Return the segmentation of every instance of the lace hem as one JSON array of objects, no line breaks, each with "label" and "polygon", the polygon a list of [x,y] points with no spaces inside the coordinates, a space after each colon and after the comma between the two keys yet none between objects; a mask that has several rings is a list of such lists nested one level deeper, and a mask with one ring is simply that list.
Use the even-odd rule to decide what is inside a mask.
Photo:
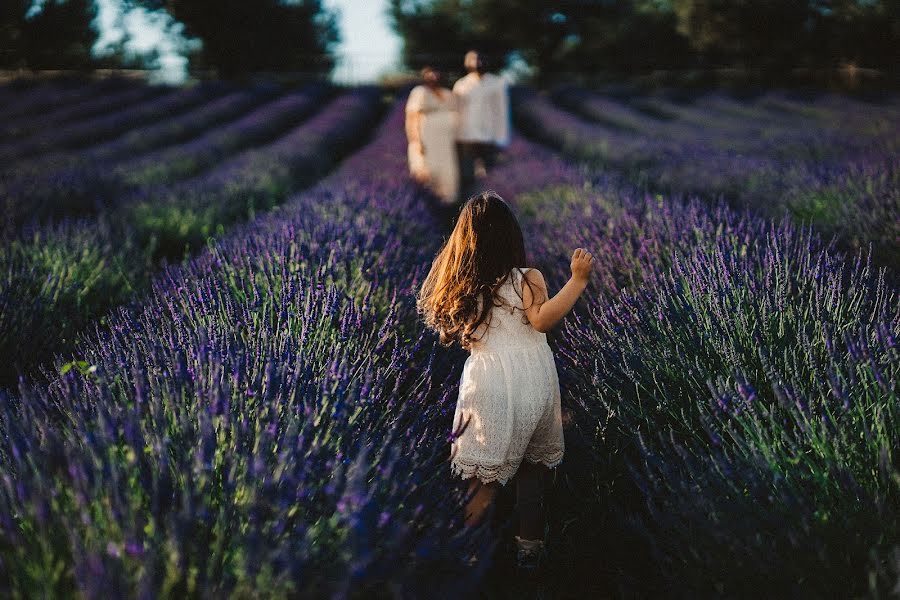
[{"label": "lace hem", "polygon": [[541,464],[549,468],[554,468],[561,464],[564,454],[564,450],[552,451],[554,452],[545,453],[527,454],[523,459],[534,464]]},{"label": "lace hem", "polygon": [[[476,476],[481,482],[486,483],[498,481],[504,486],[518,469],[521,461],[516,463],[508,462],[498,465],[488,465],[454,458],[451,462],[451,468],[453,473],[465,480]],[[524,459],[533,464],[542,464],[549,468],[554,468],[561,464],[564,453],[563,449],[545,454],[526,455]]]},{"label": "lace hem", "polygon": [[505,463],[498,465],[487,465],[456,459],[451,462],[452,472],[465,480],[475,476],[483,483],[489,483],[495,481],[499,481],[501,485],[505,485],[518,469],[519,463]]}]

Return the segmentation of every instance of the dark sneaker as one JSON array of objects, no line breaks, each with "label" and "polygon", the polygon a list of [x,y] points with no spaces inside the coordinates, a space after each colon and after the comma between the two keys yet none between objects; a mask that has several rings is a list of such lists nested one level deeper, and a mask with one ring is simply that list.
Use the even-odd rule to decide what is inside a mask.
[{"label": "dark sneaker", "polygon": [[544,551],[544,540],[528,540],[520,538],[516,535],[517,556],[516,565],[519,572],[524,575],[536,573],[538,571]]}]

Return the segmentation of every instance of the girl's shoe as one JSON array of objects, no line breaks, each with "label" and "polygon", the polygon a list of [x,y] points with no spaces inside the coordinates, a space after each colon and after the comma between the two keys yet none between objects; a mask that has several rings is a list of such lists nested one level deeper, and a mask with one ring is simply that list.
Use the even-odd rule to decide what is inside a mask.
[{"label": "girl's shoe", "polygon": [[541,559],[544,552],[544,540],[540,539],[534,540],[525,539],[515,536],[517,548],[517,568],[520,573],[527,574],[532,574],[536,572],[540,566]]}]

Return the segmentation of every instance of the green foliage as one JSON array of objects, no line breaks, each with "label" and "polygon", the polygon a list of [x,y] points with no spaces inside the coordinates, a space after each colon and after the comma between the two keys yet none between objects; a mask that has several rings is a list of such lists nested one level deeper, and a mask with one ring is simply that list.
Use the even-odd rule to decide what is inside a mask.
[{"label": "green foliage", "polygon": [[404,41],[403,60],[409,67],[420,68],[426,65],[435,66],[445,71],[461,71],[464,52],[476,48],[492,58],[504,58],[514,47],[512,40],[508,35],[513,33],[513,27],[506,28],[502,37],[493,32],[482,10],[487,3],[465,2],[458,0],[411,1],[405,0],[390,0],[390,15],[394,28]]},{"label": "green foliage", "polygon": [[[16,264],[27,265],[22,269],[9,269],[0,280],[0,353],[7,358],[0,366],[0,381],[12,382],[22,367],[32,364],[73,343],[76,334],[87,326],[96,316],[98,306],[112,306],[124,303],[134,291],[139,273],[151,271],[151,249],[138,248],[128,239],[121,239],[113,234],[108,225],[100,221],[95,229],[89,230],[65,223],[48,230],[35,230],[33,234],[10,240],[0,246],[0,261],[7,265]],[[68,367],[82,371],[81,364]],[[29,331],[26,344],[22,334]]]},{"label": "green foliage", "polygon": [[435,0],[430,2],[401,0],[391,0],[391,13],[395,29],[404,39],[404,62],[413,68],[433,63],[445,69],[460,69],[462,53],[471,48],[477,48],[493,59],[494,66],[501,67],[515,53],[546,76],[558,71],[568,72],[589,71],[599,68],[623,69],[674,65],[674,61],[688,46],[675,32],[673,14],[648,2],[547,2],[543,0],[482,1]]},{"label": "green foliage", "polygon": [[535,0],[392,0],[390,11],[396,31],[404,40],[404,62],[413,69],[428,63],[459,70],[463,51],[475,46],[494,56],[499,67],[513,56],[522,57],[545,80],[557,74],[590,75],[600,70],[626,72],[699,67],[737,67],[762,68],[776,75],[795,67],[835,67],[845,62],[880,68],[894,68],[900,36],[900,3],[890,0],[817,2],[805,0],[574,0],[555,2]]},{"label": "green foliage", "polygon": [[845,172],[829,172],[809,186],[791,186],[788,205],[790,213],[800,221],[811,223],[819,230],[831,235],[841,236],[849,247],[861,250],[871,247],[874,256],[887,265],[900,265],[900,248],[897,243],[900,237],[900,162],[895,157],[866,164],[862,162],[849,164]]},{"label": "green foliage", "polygon": [[[617,184],[552,188],[516,198],[526,228],[540,244],[538,263],[550,282],[559,283],[567,274],[565,257],[574,245],[596,250],[591,288],[556,338],[564,398],[570,397],[579,431],[593,440],[591,468],[577,467],[594,479],[582,488],[596,493],[596,506],[585,503],[571,535],[604,550],[604,565],[621,563],[623,571],[646,587],[656,571],[666,581],[635,595],[693,597],[861,597],[895,588],[900,490],[897,330],[900,312],[895,288],[859,254],[855,259],[827,249],[810,230],[705,205],[696,200],[684,203],[670,197],[631,195]],[[634,548],[643,548],[649,557],[641,562]]]},{"label": "green foliage", "polygon": [[793,67],[797,51],[806,51],[808,32],[803,27],[810,13],[808,0],[743,0],[739,1],[709,0],[675,0],[674,5],[678,23],[678,30],[690,40],[691,47],[712,64],[740,64],[744,66]]},{"label": "green foliage", "polygon": [[154,11],[163,10],[184,25],[186,35],[202,40],[202,47],[195,57],[194,66],[216,69],[223,76],[232,77],[258,71],[328,73],[335,64],[330,52],[339,40],[336,12],[325,8],[321,0],[257,0],[253,2],[242,0],[129,0],[135,5]]},{"label": "green foliage", "polygon": [[94,0],[48,0],[42,3],[38,11],[31,0],[4,0],[0,9],[0,68],[58,69],[91,69],[94,65],[91,49],[98,36],[92,25],[97,9]]},{"label": "green foliage", "polygon": [[678,30],[690,40],[691,45],[705,60],[714,65],[736,65],[774,69],[801,66],[835,66],[843,62],[850,62],[869,67],[892,68],[896,66],[896,50],[900,29],[896,25],[900,12],[900,4],[895,1],[879,1],[841,0],[826,2],[812,2],[802,0],[674,0],[673,4],[678,18]]}]

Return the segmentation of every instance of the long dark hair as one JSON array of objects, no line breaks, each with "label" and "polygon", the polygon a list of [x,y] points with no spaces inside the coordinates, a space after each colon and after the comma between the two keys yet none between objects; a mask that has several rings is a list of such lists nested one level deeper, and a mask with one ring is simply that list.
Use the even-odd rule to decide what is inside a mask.
[{"label": "long dark hair", "polygon": [[494,191],[486,191],[469,199],[462,208],[453,231],[433,262],[431,269],[422,285],[417,301],[418,308],[428,326],[440,334],[441,343],[448,345],[457,342],[467,349],[471,347],[474,332],[487,319],[492,306],[503,305],[496,293],[510,275],[511,269],[526,266],[526,256],[523,235],[517,220],[508,204]]}]

